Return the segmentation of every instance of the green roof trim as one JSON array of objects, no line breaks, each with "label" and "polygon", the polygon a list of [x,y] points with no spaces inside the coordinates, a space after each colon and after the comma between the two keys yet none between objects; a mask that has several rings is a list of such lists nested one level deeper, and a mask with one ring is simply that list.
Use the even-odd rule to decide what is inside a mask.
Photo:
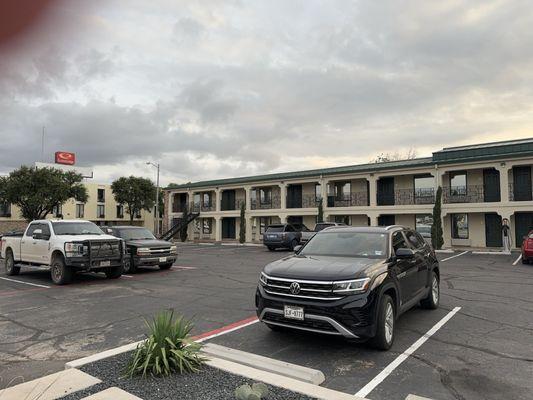
[{"label": "green roof trim", "polygon": [[379,163],[373,163],[308,170],[231,178],[220,179],[179,184],[171,184],[164,189],[189,189],[228,185],[232,185],[293,179],[301,179],[325,176],[356,173],[370,173],[387,170],[422,167],[460,162],[495,160],[512,157],[533,156],[533,138],[514,140],[446,148],[433,153],[433,157],[428,157]]}]

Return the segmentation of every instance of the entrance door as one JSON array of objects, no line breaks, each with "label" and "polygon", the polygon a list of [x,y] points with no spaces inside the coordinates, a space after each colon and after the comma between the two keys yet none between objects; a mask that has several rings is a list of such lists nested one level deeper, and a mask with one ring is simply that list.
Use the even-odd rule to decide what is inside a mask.
[{"label": "entrance door", "polygon": [[518,166],[513,168],[513,193],[515,201],[532,201],[532,189],[531,166]]},{"label": "entrance door", "polygon": [[484,191],[484,202],[500,202],[500,178],[499,171],[494,169],[483,169]]},{"label": "entrance door", "polygon": [[533,212],[522,212],[520,213],[515,213],[515,236],[512,241],[512,245],[516,247],[520,246],[523,240],[523,237],[527,235],[529,231],[533,230]]},{"label": "entrance door", "polygon": [[393,214],[389,215],[380,215],[378,218],[378,226],[386,226],[395,225],[395,215]]},{"label": "entrance door", "polygon": [[223,218],[222,221],[222,239],[235,239],[236,237],[236,220],[233,216],[233,218]]},{"label": "entrance door", "polygon": [[291,185],[287,187],[287,208],[301,208],[302,206],[302,185]]},{"label": "entrance door", "polygon": [[486,247],[502,247],[502,218],[498,214],[486,213],[485,216],[485,225]]},{"label": "entrance door", "polygon": [[235,190],[224,190],[222,193],[221,206],[221,210],[235,210]]},{"label": "entrance door", "polygon": [[394,186],[394,177],[387,177],[385,178],[380,178],[377,183],[377,205],[395,205]]}]

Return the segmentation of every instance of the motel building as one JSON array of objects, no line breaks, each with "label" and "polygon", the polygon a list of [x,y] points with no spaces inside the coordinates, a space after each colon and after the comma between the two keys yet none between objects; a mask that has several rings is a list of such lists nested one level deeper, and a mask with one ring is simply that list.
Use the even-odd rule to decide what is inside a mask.
[{"label": "motel building", "polygon": [[429,240],[432,221],[432,214],[437,188],[442,187],[442,220],[445,248],[502,248],[502,219],[507,218],[510,222],[513,247],[519,247],[523,237],[533,225],[533,193],[532,186],[533,139],[527,139],[445,148],[435,152],[429,157],[398,161],[357,165],[198,182],[169,186],[165,190],[164,230],[178,224],[185,208],[199,216],[188,225],[188,240],[221,242],[239,240],[240,208],[244,203],[245,211],[246,241],[252,243],[262,243],[262,235],[269,224],[289,222],[305,224],[309,229],[313,229],[317,216],[319,202],[323,202],[324,220],[341,222],[354,226],[382,226],[398,224],[416,229]]}]

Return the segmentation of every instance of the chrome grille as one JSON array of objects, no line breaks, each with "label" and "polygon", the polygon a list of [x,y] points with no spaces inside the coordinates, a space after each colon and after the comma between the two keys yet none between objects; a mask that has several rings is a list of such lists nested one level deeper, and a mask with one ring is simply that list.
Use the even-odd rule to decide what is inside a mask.
[{"label": "chrome grille", "polygon": [[[263,287],[268,294],[287,297],[304,298],[315,300],[327,300],[329,301],[341,299],[343,297],[333,292],[333,282],[316,281],[298,280],[294,280],[283,278],[267,277],[267,284]],[[291,285],[296,282],[299,286],[299,290],[296,292],[291,290]]]}]

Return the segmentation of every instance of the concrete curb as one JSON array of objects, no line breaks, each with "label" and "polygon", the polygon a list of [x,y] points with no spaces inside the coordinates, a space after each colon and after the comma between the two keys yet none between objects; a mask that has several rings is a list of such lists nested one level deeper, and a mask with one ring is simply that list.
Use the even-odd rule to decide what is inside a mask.
[{"label": "concrete curb", "polygon": [[409,394],[406,398],[405,400],[432,400],[432,399],[415,395],[411,394]]},{"label": "concrete curb", "polygon": [[260,381],[273,386],[279,387],[311,397],[322,400],[366,400],[348,393],[341,392],[315,385],[291,378],[243,365],[230,361],[214,358],[209,361],[206,364],[214,368],[220,369],[233,374],[243,376],[249,379]]},{"label": "concrete curb", "polygon": [[315,385],[319,385],[325,381],[325,375],[319,370],[313,369],[301,366],[250,353],[210,343],[202,347],[202,352],[209,356],[211,356],[228,361],[234,362],[238,364],[254,368],[271,373],[275,373],[290,378]]},{"label": "concrete curb", "polygon": [[142,400],[142,399],[127,392],[117,387],[111,387],[107,389],[84,398],[81,400]]},{"label": "concrete curb", "polygon": [[88,364],[120,354],[131,351],[136,349],[138,345],[145,340],[140,341],[136,342],[125,345],[98,353],[82,358],[70,361],[65,364],[65,369],[78,368],[84,365]]},{"label": "concrete curb", "polygon": [[493,251],[473,251],[470,253],[474,254],[485,255],[506,255],[508,256],[513,254],[511,252]]}]

